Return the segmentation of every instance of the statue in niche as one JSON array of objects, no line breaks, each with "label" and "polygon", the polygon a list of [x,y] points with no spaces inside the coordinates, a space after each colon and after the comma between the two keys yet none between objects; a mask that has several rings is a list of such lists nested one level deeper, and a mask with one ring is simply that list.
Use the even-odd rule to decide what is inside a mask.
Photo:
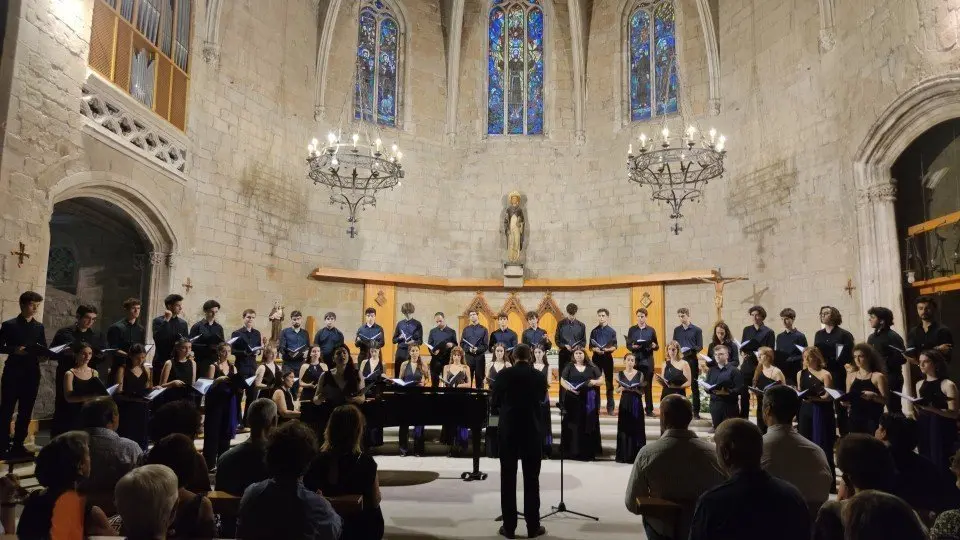
[{"label": "statue in niche", "polygon": [[521,260],[521,254],[524,247],[525,223],[525,216],[521,204],[522,197],[519,191],[514,191],[509,194],[509,204],[505,211],[504,224],[504,232],[507,242],[507,262],[514,264],[519,264]]},{"label": "statue in niche", "polygon": [[271,334],[270,341],[278,341],[281,333],[282,323],[284,317],[283,306],[278,298],[268,317],[271,323]]}]

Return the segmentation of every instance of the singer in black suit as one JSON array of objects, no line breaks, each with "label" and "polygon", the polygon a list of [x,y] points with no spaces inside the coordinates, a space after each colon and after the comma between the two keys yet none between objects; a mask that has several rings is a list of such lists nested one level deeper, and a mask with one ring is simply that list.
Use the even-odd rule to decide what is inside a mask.
[{"label": "singer in black suit", "polygon": [[498,434],[500,447],[499,457],[501,468],[501,508],[504,522],[498,533],[507,538],[514,538],[518,515],[516,495],[517,461],[521,461],[524,483],[524,517],[529,538],[545,535],[545,530],[540,524],[539,478],[544,427],[541,415],[541,405],[547,394],[547,382],[543,375],[532,367],[532,351],[528,346],[521,344],[516,347],[513,354],[514,366],[501,372],[492,386],[492,404],[500,410]]}]

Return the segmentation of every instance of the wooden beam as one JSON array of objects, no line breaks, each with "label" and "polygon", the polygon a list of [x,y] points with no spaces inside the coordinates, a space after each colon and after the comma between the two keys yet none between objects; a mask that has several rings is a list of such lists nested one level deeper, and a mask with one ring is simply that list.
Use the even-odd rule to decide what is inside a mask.
[{"label": "wooden beam", "polygon": [[[610,288],[623,288],[653,284],[692,284],[715,278],[715,272],[711,270],[669,272],[641,275],[630,275],[592,278],[538,278],[526,280],[522,289],[579,290]],[[336,281],[354,283],[377,283],[443,289],[468,289],[472,290],[491,289],[504,289],[503,281],[499,279],[447,278],[338,269],[321,267],[312,272],[310,278],[321,281]]]},{"label": "wooden beam", "polygon": [[958,211],[912,226],[908,228],[908,236],[914,236],[934,230],[940,227],[960,222],[960,211]]},{"label": "wooden beam", "polygon": [[932,294],[960,290],[960,274],[954,274],[954,275],[922,281],[918,281],[912,284],[913,288],[918,288],[921,294]]}]

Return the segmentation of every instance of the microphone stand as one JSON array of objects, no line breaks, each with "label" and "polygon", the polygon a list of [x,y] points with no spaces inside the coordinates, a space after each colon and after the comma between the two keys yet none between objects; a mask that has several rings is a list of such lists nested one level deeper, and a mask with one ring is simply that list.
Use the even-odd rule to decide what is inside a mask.
[{"label": "microphone stand", "polygon": [[[600,521],[598,517],[578,512],[572,510],[568,510],[564,500],[564,464],[565,456],[564,433],[564,427],[563,423],[565,416],[565,407],[562,400],[559,403],[561,425],[560,434],[560,502],[555,506],[551,506],[552,511],[540,517],[541,520],[554,515],[564,513],[571,514],[596,521]],[[599,395],[598,397],[598,408],[599,406]]]}]

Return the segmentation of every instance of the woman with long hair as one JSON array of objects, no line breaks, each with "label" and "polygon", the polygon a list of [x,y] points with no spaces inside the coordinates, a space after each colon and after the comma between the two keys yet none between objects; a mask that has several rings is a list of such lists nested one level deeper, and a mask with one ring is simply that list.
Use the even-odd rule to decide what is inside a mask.
[{"label": "woman with long hair", "polygon": [[114,397],[117,404],[120,422],[116,432],[122,437],[128,438],[138,443],[144,451],[148,448],[149,436],[147,427],[149,423],[149,405],[142,399],[152,388],[152,372],[145,364],[147,352],[144,346],[140,344],[133,344],[128,351],[128,355],[125,364],[117,368],[114,384],[118,385]]},{"label": "woman with long hair", "polygon": [[363,498],[362,510],[356,514],[346,514],[343,519],[342,540],[380,540],[384,534],[384,519],[380,506],[381,497],[376,463],[372,457],[363,451],[361,442],[365,427],[365,419],[359,409],[352,405],[341,405],[333,411],[326,426],[320,454],[311,464],[304,476],[303,483],[307,489],[322,493],[328,497],[352,494],[361,494]]},{"label": "woman with long hair", "polygon": [[885,369],[885,363],[873,347],[865,343],[860,343],[854,346],[853,355],[853,365],[854,369],[847,374],[846,385],[846,392],[851,398],[841,404],[849,409],[848,420],[848,429],[850,433],[864,433],[872,435],[876,432],[888,398],[888,384]]},{"label": "woman with long hair", "polygon": [[644,412],[642,408],[642,398],[643,386],[648,383],[644,378],[642,373],[636,369],[636,358],[633,353],[629,353],[624,357],[625,369],[618,374],[616,392],[620,394],[617,429],[616,461],[622,463],[633,463],[639,450],[645,446],[646,442]]},{"label": "woman with long hair", "polygon": [[957,385],[947,377],[947,360],[941,351],[932,349],[921,352],[919,359],[920,367],[923,378],[916,383],[916,394],[920,400],[915,405],[919,412],[917,417],[919,436],[918,453],[929,459],[944,471],[949,470],[949,459],[953,452],[957,437],[956,421],[960,413]]},{"label": "woman with long hair", "polygon": [[724,345],[728,347],[730,363],[736,366],[739,365],[739,350],[733,340],[733,336],[728,325],[722,320],[718,320],[713,327],[712,339],[707,349],[707,356],[712,359],[714,348],[718,345]]},{"label": "woman with long hair", "polygon": [[327,371],[328,367],[322,362],[322,350],[319,346],[315,345],[310,348],[308,359],[300,368],[298,376],[299,380],[297,401],[311,401],[316,392],[317,384],[323,372]]},{"label": "woman with long hair", "polygon": [[300,417],[299,403],[294,400],[292,392],[296,379],[293,369],[284,369],[281,375],[277,378],[272,391],[271,399],[276,404],[278,417],[280,423]]},{"label": "woman with long hair", "polygon": [[216,346],[216,360],[207,369],[206,378],[215,381],[205,394],[204,435],[203,456],[209,470],[213,470],[216,466],[217,459],[229,449],[230,442],[235,436],[238,423],[236,402],[239,398],[235,387],[230,382],[230,377],[237,373],[235,366],[229,362],[232,349],[230,344],[221,343]]},{"label": "woman with long hair", "polygon": [[667,343],[665,363],[661,375],[655,375],[655,377],[662,386],[661,399],[670,395],[677,394],[685,397],[687,388],[691,386],[691,375],[690,364],[684,360],[680,352],[680,343],[674,339]]},{"label": "woman with long hair", "polygon": [[[441,384],[447,387],[456,388],[472,388],[472,379],[470,369],[465,363],[465,353],[461,346],[455,346],[450,351],[450,363],[443,367],[441,374]],[[459,457],[466,450],[470,440],[470,432],[468,427],[458,425],[454,426],[445,426],[440,438],[451,445],[450,453],[451,457]]]},{"label": "woman with long hair", "polygon": [[[429,368],[424,364],[418,345],[411,345],[408,349],[408,359],[402,362],[399,371],[399,377],[402,381],[411,385],[423,387],[429,385]],[[413,427],[414,439],[414,455],[423,456],[425,449],[424,425]],[[399,445],[401,456],[405,456],[409,454],[408,442],[410,426],[404,425],[399,427]]]},{"label": "woman with long hair", "polygon": [[[551,459],[553,445],[552,422],[552,416],[549,391],[548,391],[541,406],[541,416],[544,428],[543,457],[547,459]],[[548,360],[546,352],[542,346],[538,346],[533,348],[534,361],[533,368],[543,374],[549,388],[553,381],[554,375]],[[502,348],[502,344],[497,345]]]},{"label": "woman with long hair", "polygon": [[[505,359],[503,355],[498,355],[495,350],[493,361],[487,371],[485,378],[485,382],[488,388],[492,388],[495,381],[499,373],[511,366],[511,362]],[[498,429],[495,425],[486,427],[485,440],[486,456],[490,458],[499,458],[499,448]],[[491,408],[490,413],[490,417],[498,417],[499,411]],[[502,344],[498,344],[498,349],[502,349]]]},{"label": "woman with long hair", "polygon": [[753,392],[757,394],[757,403],[756,422],[761,431],[764,435],[767,431],[767,426],[763,419],[764,391],[771,386],[778,384],[785,384],[785,377],[782,371],[774,365],[775,358],[773,349],[766,347],[760,347],[756,352],[758,366],[755,370],[751,384]]},{"label": "woman with long hair", "polygon": [[63,394],[66,404],[60,411],[54,411],[60,415],[53,418],[53,424],[56,428],[56,435],[79,427],[79,419],[80,411],[84,403],[102,395],[103,386],[98,377],[97,371],[88,365],[93,357],[93,349],[89,344],[81,343],[74,347],[74,367],[66,372],[63,379]]},{"label": "woman with long hair", "polygon": [[159,386],[166,388],[191,388],[197,377],[196,363],[193,359],[192,349],[192,345],[190,341],[185,339],[180,339],[174,346],[174,354],[172,358],[163,363]]},{"label": "woman with long hair", "polygon": [[[381,358],[379,347],[373,345],[368,349],[369,353],[368,358],[362,361],[360,367],[360,375],[363,380],[366,395],[370,396],[375,388],[382,387],[382,377],[384,373],[384,365]],[[364,443],[367,448],[382,446],[384,442],[383,437],[383,427],[374,427],[367,425],[364,437]]]},{"label": "woman with long hair", "polygon": [[262,360],[255,372],[255,376],[254,387],[259,390],[258,397],[271,399],[274,390],[280,382],[282,374],[282,368],[275,363],[279,355],[276,342],[271,340],[266,344],[262,350]]},{"label": "woman with long hair", "polygon": [[820,447],[825,453],[830,470],[835,474],[834,457],[834,446],[836,439],[836,419],[833,401],[826,392],[826,388],[833,388],[832,374],[826,368],[826,362],[820,350],[814,346],[805,348],[802,354],[802,369],[798,374],[797,386],[804,395],[798,417],[798,430],[800,434]]},{"label": "woman with long hair", "polygon": [[573,361],[566,365],[561,376],[560,383],[565,390],[563,398],[564,415],[561,428],[563,432],[561,451],[570,458],[587,461],[595,459],[601,450],[601,444],[599,424],[599,387],[603,382],[603,374],[586,356],[582,348],[578,347],[573,350]]},{"label": "woman with long hair", "polygon": [[333,364],[329,370],[321,375],[312,403],[315,407],[314,411],[315,417],[309,424],[317,426],[325,426],[328,418],[334,408],[348,403],[352,403],[359,406],[363,404],[365,400],[362,391],[363,387],[362,379],[349,351],[344,345],[334,350],[333,359]]}]

